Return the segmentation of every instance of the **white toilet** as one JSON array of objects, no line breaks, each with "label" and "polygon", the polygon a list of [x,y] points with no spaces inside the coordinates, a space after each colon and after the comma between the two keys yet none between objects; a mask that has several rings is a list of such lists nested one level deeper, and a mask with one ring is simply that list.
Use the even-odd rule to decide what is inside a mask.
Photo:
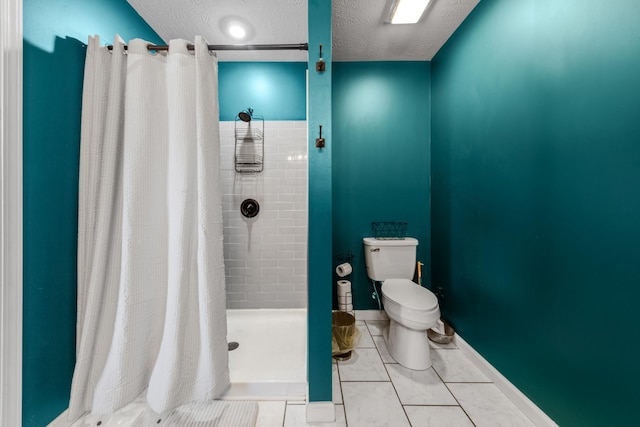
[{"label": "white toilet", "polygon": [[390,326],[383,334],[386,345],[392,357],[401,365],[414,370],[426,370],[432,365],[426,330],[434,326],[440,317],[440,312],[436,296],[427,289],[418,285],[412,281],[416,264],[416,252],[418,241],[414,238],[383,240],[368,237],[363,239],[367,274],[370,279],[383,282],[381,290],[384,309],[390,319]]}]

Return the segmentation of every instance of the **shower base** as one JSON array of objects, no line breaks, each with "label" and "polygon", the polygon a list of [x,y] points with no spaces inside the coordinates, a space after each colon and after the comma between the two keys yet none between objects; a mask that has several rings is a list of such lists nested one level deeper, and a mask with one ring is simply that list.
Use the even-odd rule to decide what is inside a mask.
[{"label": "shower base", "polygon": [[[231,386],[221,400],[253,400],[257,401],[270,400],[305,401],[307,386],[306,379],[307,315],[306,309],[234,309],[227,311],[227,341],[239,343],[239,348],[229,352],[229,362]],[[102,427],[129,427],[148,409],[143,396],[116,413],[106,416],[87,414],[70,427],[95,427],[100,420]],[[68,427],[67,418],[67,410],[51,423],[48,427]]]},{"label": "shower base", "polygon": [[227,338],[229,342],[238,342],[239,348],[229,352],[229,362],[231,387],[221,399],[264,400],[305,400],[307,387],[306,378],[307,315],[306,309],[229,309],[227,313]]}]

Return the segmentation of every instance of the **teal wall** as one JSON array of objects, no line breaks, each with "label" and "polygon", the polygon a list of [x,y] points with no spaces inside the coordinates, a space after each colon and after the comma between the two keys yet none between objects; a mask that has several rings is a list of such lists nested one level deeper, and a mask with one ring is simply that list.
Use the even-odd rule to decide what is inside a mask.
[{"label": "teal wall", "polygon": [[593,0],[483,0],[432,62],[432,241],[433,281],[444,285],[448,304],[444,314],[464,338],[561,426],[638,425],[640,334],[640,119],[640,3],[636,0],[597,1]]},{"label": "teal wall", "polygon": [[[407,235],[419,239],[418,258],[425,264],[423,284],[429,285],[430,261],[430,219],[429,184],[430,178],[430,62],[338,62],[334,64],[333,103],[333,126],[334,144],[333,167],[333,254],[338,257],[352,251],[353,259],[352,289],[355,309],[378,309],[378,303],[371,298],[372,284],[366,273],[363,256],[362,237],[372,236],[371,221],[402,221],[408,223]],[[334,299],[337,276],[332,283]]]},{"label": "teal wall", "polygon": [[23,376],[23,426],[45,426],[68,406],[71,379],[75,360],[77,216],[77,199],[81,98],[85,51],[85,43],[89,34],[99,34],[103,42],[112,41],[116,32],[126,39],[140,37],[156,42],[162,41],[124,0],[55,0],[24,0],[24,285]]},{"label": "teal wall", "polygon": [[[309,191],[308,196],[308,347],[308,382],[310,402],[332,402],[331,333],[331,282],[332,260],[331,252],[332,244],[332,179],[331,172],[334,141],[332,135],[332,65],[331,0],[309,0],[308,5],[309,51],[309,110],[308,127],[309,131],[308,170]],[[324,45],[323,56],[326,63],[326,71],[317,73],[315,66],[319,52],[319,45]],[[319,126],[323,127],[322,137],[326,139],[326,148],[316,148],[315,139],[319,137]]]},{"label": "teal wall", "polygon": [[249,107],[254,109],[254,114],[263,116],[265,120],[306,120],[306,78],[307,62],[219,62],[219,88],[220,120],[231,121],[235,119],[237,113]]}]

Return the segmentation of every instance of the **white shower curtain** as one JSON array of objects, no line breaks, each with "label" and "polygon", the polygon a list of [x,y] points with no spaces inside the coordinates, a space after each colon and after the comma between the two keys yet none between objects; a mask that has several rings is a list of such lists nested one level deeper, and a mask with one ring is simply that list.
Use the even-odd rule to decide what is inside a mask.
[{"label": "white shower curtain", "polygon": [[131,402],[144,392],[149,406],[159,414],[187,402],[216,399],[229,387],[228,355],[226,337],[226,306],[219,171],[219,122],[216,60],[201,37],[195,39],[195,51],[189,52],[185,40],[171,40],[168,53],[149,53],[143,40],[130,40],[126,54],[121,39],[117,38],[111,53],[94,38],[90,38],[87,53],[83,94],[79,198],[77,359],[73,379],[68,420],[77,420],[84,412],[111,413]]}]

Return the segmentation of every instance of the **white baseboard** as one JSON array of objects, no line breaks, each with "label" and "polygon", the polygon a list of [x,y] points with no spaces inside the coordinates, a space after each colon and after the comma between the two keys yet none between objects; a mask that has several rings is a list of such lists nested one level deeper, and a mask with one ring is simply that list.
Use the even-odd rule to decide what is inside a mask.
[{"label": "white baseboard", "polygon": [[557,427],[558,425],[546,414],[484,358],[456,333],[455,339],[458,347],[495,385],[501,391],[537,426]]},{"label": "white baseboard", "polygon": [[356,320],[360,321],[389,320],[384,310],[355,310],[355,314]]},{"label": "white baseboard", "polygon": [[333,402],[308,402],[306,408],[306,423],[328,423],[335,422],[335,408]]}]

